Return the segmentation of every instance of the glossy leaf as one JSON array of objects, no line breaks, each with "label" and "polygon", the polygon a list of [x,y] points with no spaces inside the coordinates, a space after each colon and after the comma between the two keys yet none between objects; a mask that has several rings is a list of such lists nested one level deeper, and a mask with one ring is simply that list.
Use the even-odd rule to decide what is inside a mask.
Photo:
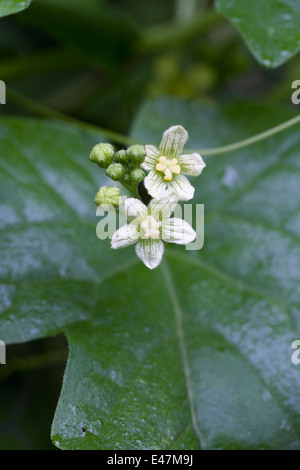
[{"label": "glossy leaf", "polygon": [[2,17],[17,13],[25,9],[30,5],[31,1],[32,0],[1,0],[0,7],[0,17]]},{"label": "glossy leaf", "polygon": [[275,67],[281,65],[294,55],[300,50],[300,37],[299,30],[300,12],[298,0],[273,0],[253,2],[249,6],[249,1],[245,0],[216,0],[216,6],[217,10],[228,18],[240,32],[251,51],[259,62],[268,67]]},{"label": "glossy leaf", "polygon": [[[196,186],[195,202],[205,204],[205,245],[201,251],[185,251],[184,247],[168,246],[161,267],[150,272],[137,258],[132,247],[117,251],[109,249],[109,240],[98,241],[95,232],[97,220],[92,200],[99,186],[106,183],[101,170],[87,160],[90,149],[99,138],[64,124],[6,119],[1,121],[1,241],[0,245],[1,313],[0,338],[7,342],[24,341],[65,332],[71,349],[52,430],[53,443],[63,449],[300,449],[299,367],[291,362],[291,342],[299,337],[299,289],[300,269],[298,176],[300,164],[298,131],[293,129],[235,153],[205,158],[207,166],[200,178],[190,178]],[[180,123],[190,131],[189,146],[195,148],[225,144],[264,129],[265,117],[275,124],[290,116],[290,112],[269,110],[240,104],[221,110],[201,107],[186,102],[165,99],[152,102],[143,108],[131,134],[152,144],[158,144],[163,131],[170,125]]]}]

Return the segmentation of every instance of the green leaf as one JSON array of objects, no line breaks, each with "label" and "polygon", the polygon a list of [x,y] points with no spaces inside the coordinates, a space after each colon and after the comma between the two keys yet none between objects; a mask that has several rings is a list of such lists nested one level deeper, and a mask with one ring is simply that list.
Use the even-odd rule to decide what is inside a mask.
[{"label": "green leaf", "polygon": [[257,60],[262,64],[268,67],[277,67],[285,62],[300,50],[300,36],[299,29],[300,15],[299,2],[296,0],[273,0],[253,2],[249,6],[249,1],[245,0],[216,0],[216,7],[219,12],[227,17],[241,33],[247,45]]},{"label": "green leaf", "polygon": [[[135,256],[133,247],[111,251],[108,240],[98,240],[95,233],[97,220],[92,200],[99,186],[107,183],[103,172],[88,161],[88,154],[98,138],[66,124],[3,118],[0,126],[1,178],[0,220],[1,224],[0,261],[1,318],[0,338],[7,342],[25,341],[65,332],[69,343],[70,352],[61,394],[52,428],[53,443],[63,449],[300,449],[299,367],[291,362],[292,341],[299,338],[300,223],[299,216],[299,133],[293,129],[231,154],[205,158],[207,166],[200,178],[190,178],[196,185],[195,202],[205,204],[205,245],[201,251],[185,251],[184,247],[168,246],[161,266],[150,272]],[[203,107],[183,101],[163,99],[146,104],[134,125],[132,135],[153,144],[159,144],[162,133],[168,126],[179,123],[189,130],[188,146],[195,148],[227,144],[265,129],[265,122],[275,124],[291,116],[291,112],[236,104],[222,109]]]},{"label": "green leaf", "polygon": [[32,0],[1,0],[0,7],[0,17],[2,17],[17,13],[25,9],[30,5],[31,1]]}]

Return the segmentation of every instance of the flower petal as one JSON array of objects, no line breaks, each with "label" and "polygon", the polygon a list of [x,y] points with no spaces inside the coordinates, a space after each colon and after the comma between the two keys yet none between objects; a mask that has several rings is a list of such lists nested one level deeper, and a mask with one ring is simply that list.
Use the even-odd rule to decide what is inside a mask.
[{"label": "flower petal", "polygon": [[136,243],[139,239],[139,226],[137,225],[131,224],[127,224],[116,231],[113,236],[111,242],[111,246],[113,249],[117,249],[126,247]]},{"label": "flower petal", "polygon": [[139,199],[133,198],[127,198],[124,203],[125,209],[125,214],[128,219],[130,221],[138,217],[146,217],[147,215],[147,208]]},{"label": "flower petal", "polygon": [[206,166],[201,156],[197,153],[191,153],[193,154],[185,155],[181,155],[178,159],[178,163],[180,166],[182,172],[189,175],[196,176],[200,175],[202,171],[205,167]]},{"label": "flower petal", "polygon": [[166,218],[169,218],[174,211],[178,203],[178,199],[173,191],[166,190],[163,196],[158,198],[152,199],[148,205],[148,209],[149,213],[157,220],[162,220]]},{"label": "flower petal", "polygon": [[184,245],[192,242],[196,237],[196,233],[190,225],[189,223],[182,219],[178,218],[171,218],[163,221],[162,228],[162,240],[172,243],[180,244]]},{"label": "flower petal", "polygon": [[162,241],[158,239],[150,239],[144,240],[140,240],[137,244],[135,250],[137,255],[145,265],[147,267],[150,269],[156,268],[161,262],[164,250],[164,245]]},{"label": "flower petal", "polygon": [[194,194],[194,188],[190,183],[186,177],[184,175],[180,174],[173,177],[173,178],[169,183],[169,188],[175,193],[178,198],[178,200],[182,200],[183,201],[192,199]]},{"label": "flower petal", "polygon": [[150,195],[154,198],[162,197],[164,194],[166,190],[167,186],[165,180],[164,182],[164,177],[163,173],[155,171],[156,170],[151,170],[144,180],[144,185]]},{"label": "flower petal", "polygon": [[168,157],[178,158],[183,148],[188,138],[188,134],[186,130],[180,125],[176,125],[171,127],[164,132],[159,148],[161,155]]},{"label": "flower petal", "polygon": [[158,149],[155,146],[151,145],[146,145],[145,148],[146,152],[146,156],[144,161],[141,165],[142,168],[146,170],[150,170],[155,169],[156,165],[158,162],[158,158],[160,157],[160,153]]}]

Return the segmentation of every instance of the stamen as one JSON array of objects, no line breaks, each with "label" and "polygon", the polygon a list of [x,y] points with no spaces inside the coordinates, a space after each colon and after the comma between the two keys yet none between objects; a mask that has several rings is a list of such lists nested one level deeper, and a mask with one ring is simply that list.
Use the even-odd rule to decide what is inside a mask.
[{"label": "stamen", "polygon": [[165,171],[167,167],[166,166],[166,165],[159,163],[156,165],[156,170],[163,172]]},{"label": "stamen", "polygon": [[173,173],[178,174],[176,175],[180,174],[181,170],[180,166],[179,165],[175,165],[173,168]]},{"label": "stamen", "polygon": [[168,159],[164,156],[162,156],[158,158],[158,162],[156,165],[156,170],[164,173],[165,174],[164,179],[166,181],[171,181],[173,178],[173,174],[177,174],[176,175],[180,174],[181,170],[180,166],[178,165],[178,161],[176,158],[170,159]]},{"label": "stamen", "polygon": [[171,170],[169,168],[165,168],[167,169],[163,172],[165,173],[164,180],[167,181],[171,181],[173,177],[172,174]]},{"label": "stamen", "polygon": [[142,228],[144,232],[143,237],[147,239],[152,238],[159,238],[160,233],[159,228],[161,227],[162,223],[163,222],[157,221],[155,220],[153,216],[149,215],[141,223],[141,228]]}]

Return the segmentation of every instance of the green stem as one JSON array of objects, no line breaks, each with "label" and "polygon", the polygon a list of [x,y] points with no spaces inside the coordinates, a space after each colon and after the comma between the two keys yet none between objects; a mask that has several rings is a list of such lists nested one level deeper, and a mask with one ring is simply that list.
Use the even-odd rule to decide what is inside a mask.
[{"label": "green stem", "polygon": [[134,197],[140,199],[140,197],[138,193],[137,186],[134,186],[128,185],[125,183],[121,181],[120,182],[128,192],[130,192],[133,196]]},{"label": "green stem", "polygon": [[278,125],[268,130],[246,139],[224,146],[209,149],[191,150],[187,150],[187,152],[198,152],[205,156],[220,155],[218,154],[228,153],[235,150],[252,145],[262,140],[266,139],[291,127],[299,123],[300,123],[300,115],[297,116]]},{"label": "green stem", "polygon": [[40,353],[32,356],[26,357],[16,357],[11,359],[10,363],[0,368],[0,379],[4,379],[10,375],[14,372],[25,372],[50,366],[60,364],[65,364],[67,357],[67,350],[61,350],[55,351],[51,350],[44,353]]},{"label": "green stem", "polygon": [[[136,144],[140,144],[145,145],[145,142],[139,141],[110,130],[88,123],[82,121],[51,109],[8,88],[7,93],[8,99],[30,112],[41,116],[59,119],[75,124],[90,131],[98,134],[100,133],[112,141],[128,146]],[[231,152],[254,144],[262,140],[266,139],[291,127],[299,123],[300,123],[300,115],[299,115],[268,130],[251,137],[235,143],[224,146],[209,149],[185,150],[185,152],[198,152],[204,156],[211,156]]]},{"label": "green stem", "polygon": [[142,143],[136,140],[118,133],[96,125],[82,121],[52,109],[37,102],[9,88],[7,90],[7,101],[10,101],[33,114],[49,118],[59,119],[70,123],[78,125],[83,128],[95,133],[101,134],[108,139],[115,142],[128,146],[138,143]]},{"label": "green stem", "polygon": [[21,77],[26,78],[31,76],[44,74],[50,71],[57,70],[64,70],[70,68],[78,68],[87,63],[87,60],[81,56],[69,50],[62,50],[52,50],[46,53],[32,55],[24,57],[2,61],[0,65],[0,76],[3,81],[10,81],[17,80]]},{"label": "green stem", "polygon": [[148,28],[144,33],[142,40],[138,47],[138,51],[145,53],[159,50],[163,50],[170,47],[173,49],[176,47],[181,46],[195,39],[199,38],[199,35],[219,22],[223,20],[222,16],[213,10],[211,10],[204,14],[202,12],[189,22],[181,25],[162,25]]},{"label": "green stem", "polygon": [[178,24],[184,24],[190,22],[194,17],[197,11],[198,4],[198,0],[176,0],[175,9],[175,18]]},{"label": "green stem", "polygon": [[[45,96],[46,105],[54,109],[57,105],[61,111],[65,113],[69,113],[80,108],[81,105],[85,103],[88,98],[99,88],[99,74],[95,70],[87,69],[89,70],[84,69],[69,80],[67,84],[65,83],[61,86],[57,87],[55,91]],[[74,100],[74,96],[76,96],[76,100]]]}]

